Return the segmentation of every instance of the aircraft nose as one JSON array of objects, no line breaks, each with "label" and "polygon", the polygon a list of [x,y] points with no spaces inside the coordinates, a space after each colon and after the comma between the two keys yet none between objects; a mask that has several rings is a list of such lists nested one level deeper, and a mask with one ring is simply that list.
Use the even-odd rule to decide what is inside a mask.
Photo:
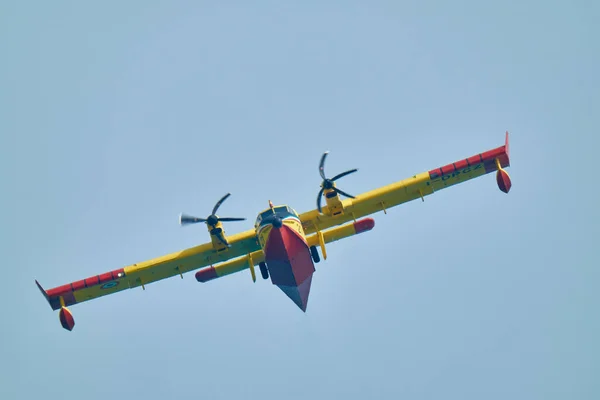
[{"label": "aircraft nose", "polygon": [[275,216],[272,221],[272,224],[274,228],[281,228],[283,224],[283,222],[281,218],[277,216]]}]

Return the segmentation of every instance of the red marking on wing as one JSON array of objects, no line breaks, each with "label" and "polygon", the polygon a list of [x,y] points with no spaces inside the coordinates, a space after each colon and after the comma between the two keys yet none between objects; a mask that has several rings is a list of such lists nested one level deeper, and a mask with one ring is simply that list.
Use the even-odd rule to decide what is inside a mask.
[{"label": "red marking on wing", "polygon": [[457,170],[461,170],[467,167],[468,167],[467,160],[465,159],[458,161],[453,164],[455,165]]},{"label": "red marking on wing", "polygon": [[505,140],[505,145],[506,161],[507,167],[510,163],[510,159],[509,142],[509,135],[508,131],[506,131]]},{"label": "red marking on wing", "polygon": [[492,172],[496,170],[495,160],[498,159],[500,162],[502,168],[506,167],[510,165],[509,154],[508,132],[506,132],[505,145],[496,148],[467,158],[444,166],[440,168],[433,169],[429,171],[429,175],[432,180],[439,178],[441,176],[449,175],[458,170],[464,169],[468,166],[472,166],[483,163],[486,173]]},{"label": "red marking on wing", "polygon": [[50,298],[55,297],[68,292],[72,291],[71,286],[71,284],[67,284],[51,289],[47,290],[47,294]]},{"label": "red marking on wing", "polygon": [[106,273],[99,275],[99,283],[103,283],[108,282],[112,280],[113,280],[112,275],[109,271],[108,273]]},{"label": "red marking on wing", "polygon": [[98,276],[92,276],[94,277],[87,278],[84,280],[87,287],[90,287],[99,284],[99,281]]},{"label": "red marking on wing", "polygon": [[52,309],[56,310],[61,308],[59,297],[63,297],[66,306],[76,304],[76,300],[74,294],[74,292],[103,283],[119,279],[120,277],[124,276],[124,269],[122,268],[98,276],[98,275],[50,289],[46,291],[38,284],[38,286],[47,299]]},{"label": "red marking on wing", "polygon": [[498,148],[484,152],[482,155],[484,162],[492,161],[496,159],[498,157],[505,154],[504,151],[504,146]]},{"label": "red marking on wing", "polygon": [[80,281],[73,282],[72,285],[74,291],[80,290],[85,288],[85,284],[84,280],[80,280]]},{"label": "red marking on wing", "polygon": [[475,155],[477,156],[472,156],[466,159],[469,165],[469,166],[473,166],[478,164],[482,162],[481,161],[480,155]]},{"label": "red marking on wing", "polygon": [[441,166],[442,174],[443,175],[447,175],[453,173],[455,170],[455,168],[453,164],[449,164],[442,167]]}]

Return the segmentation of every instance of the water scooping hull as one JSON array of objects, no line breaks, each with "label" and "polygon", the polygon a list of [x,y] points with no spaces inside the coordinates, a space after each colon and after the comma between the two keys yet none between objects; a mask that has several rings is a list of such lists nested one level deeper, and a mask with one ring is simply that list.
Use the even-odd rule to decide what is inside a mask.
[{"label": "water scooping hull", "polygon": [[265,260],[268,267],[272,283],[276,285],[302,310],[306,311],[307,304],[312,280],[312,276],[315,270],[314,264],[310,254],[309,248],[304,238],[297,232],[284,224],[279,228],[272,227],[265,248]]}]

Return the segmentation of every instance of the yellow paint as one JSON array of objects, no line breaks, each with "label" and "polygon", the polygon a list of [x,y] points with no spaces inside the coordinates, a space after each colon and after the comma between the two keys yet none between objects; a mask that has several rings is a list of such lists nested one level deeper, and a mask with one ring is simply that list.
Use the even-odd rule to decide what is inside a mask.
[{"label": "yellow paint", "polygon": [[[469,167],[469,172],[462,172],[457,175],[430,180],[428,172],[419,173],[409,178],[357,195],[355,199],[341,199],[337,196],[326,200],[322,214],[316,209],[300,214],[301,224],[289,225],[304,235],[310,245],[320,245],[326,259],[325,244],[356,234],[352,224],[344,224],[382,211],[386,212],[392,208],[401,204],[430,195],[439,190],[484,175],[486,171],[482,163]],[[207,243],[163,256],[124,267],[125,276],[115,280],[119,285],[106,289],[101,289],[102,284],[79,290],[74,293],[76,301],[80,302],[118,292],[125,289],[141,286],[164,279],[202,268],[213,264],[218,276],[223,276],[240,271],[249,267],[248,254],[253,258],[251,264],[255,265],[265,260],[262,250],[266,242],[270,228],[265,228],[258,239],[254,228],[226,237],[231,246],[227,248],[214,242],[216,238],[211,235],[211,240]],[[500,160],[495,160],[498,169]],[[337,215],[333,215],[339,210],[343,210]]]},{"label": "yellow paint", "polygon": [[[249,267],[249,259],[251,259],[254,266],[258,265],[265,260],[263,251],[261,250],[250,253],[250,257],[244,256],[213,266],[219,278],[228,275],[242,271]],[[321,232],[324,243],[328,243],[343,239],[356,234],[353,222],[342,226],[333,228],[327,231]],[[320,246],[319,237],[317,233],[306,238],[309,246]]]},{"label": "yellow paint", "polygon": [[403,203],[419,198],[421,193],[426,196],[434,192],[429,184],[429,173],[425,172],[407,179],[358,195],[353,199],[343,199],[345,213],[336,217],[325,214],[320,214],[317,209],[301,214],[300,218],[303,223],[304,229],[307,235],[339,225],[372,214],[383,211],[382,203],[388,209]]},{"label": "yellow paint", "polygon": [[217,224],[213,226],[206,224],[210,236],[212,245],[214,250],[219,252],[224,250],[228,248],[227,247],[217,236],[210,233],[213,229],[221,229],[221,234],[224,239],[229,242],[229,240],[226,236],[225,229],[224,231],[223,225],[221,222],[217,222]]},{"label": "yellow paint", "polygon": [[[243,256],[236,259],[225,262],[214,266],[217,276],[220,277],[228,275],[239,272],[249,267],[249,259],[247,256]],[[264,254],[262,250],[260,250],[250,254],[252,261],[253,265],[258,265],[259,263],[264,261]]]},{"label": "yellow paint", "polygon": [[328,243],[343,239],[352,236],[356,234],[356,232],[353,221],[351,223],[330,229],[326,231],[311,235],[312,236],[307,237],[307,242],[309,246],[321,246],[321,236],[324,243]]},{"label": "yellow paint", "polygon": [[256,282],[256,275],[254,267],[254,263],[251,254],[248,254],[247,259],[248,265],[251,272],[251,274],[253,282]]},{"label": "yellow paint", "polygon": [[320,232],[317,232],[317,235],[320,247],[321,247],[323,255],[323,257],[326,261],[327,257],[327,254],[325,244],[324,235],[322,231],[318,231]]},{"label": "yellow paint", "polygon": [[[336,216],[342,215],[344,212],[344,206],[338,193],[337,193],[332,189],[324,190],[323,196],[325,199],[325,205],[322,205],[323,212],[327,214],[327,215]],[[327,197],[331,192],[335,192],[335,196],[331,197]],[[335,183],[333,185],[335,188]]]},{"label": "yellow paint", "polygon": [[260,228],[258,240],[259,238],[259,244],[262,249],[264,249],[266,245],[270,232],[273,228],[270,224]]},{"label": "yellow paint", "polygon": [[428,172],[417,174],[412,177],[357,195],[355,199],[343,199],[345,213],[336,217],[325,214],[320,214],[316,209],[300,215],[306,235],[310,235],[320,230],[324,230],[350,221],[356,218],[360,218],[383,211],[407,202],[430,195],[436,191],[485,174],[485,169],[481,163],[474,167],[472,171],[444,180],[430,180]]},{"label": "yellow paint", "polygon": [[[231,247],[218,253],[213,247],[214,243],[210,242],[161,257],[124,267],[125,277],[117,280],[127,282],[128,286],[133,288],[141,285],[136,280],[141,277],[145,285],[149,283],[191,271],[247,254],[257,250],[260,248],[256,241],[254,229],[227,237]],[[114,288],[102,290],[97,286],[82,290],[85,294],[85,300],[126,289],[125,284],[121,283]]]}]

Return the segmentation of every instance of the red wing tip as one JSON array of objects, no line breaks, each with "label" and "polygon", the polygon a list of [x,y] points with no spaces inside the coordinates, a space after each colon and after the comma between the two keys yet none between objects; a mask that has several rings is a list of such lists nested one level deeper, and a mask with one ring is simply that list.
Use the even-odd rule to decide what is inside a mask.
[{"label": "red wing tip", "polygon": [[506,131],[505,136],[505,152],[507,161],[510,166],[510,161],[509,142],[509,133],[510,132]]},{"label": "red wing tip", "polygon": [[35,281],[35,282],[38,288],[42,294],[45,298],[48,303],[53,310],[55,310],[58,308],[53,307],[52,303],[48,294],[43,288],[40,283],[36,280]]},{"label": "red wing tip", "polygon": [[35,281],[35,282],[37,286],[40,291],[48,301],[49,297],[47,293],[43,288],[40,283],[36,280]]}]

